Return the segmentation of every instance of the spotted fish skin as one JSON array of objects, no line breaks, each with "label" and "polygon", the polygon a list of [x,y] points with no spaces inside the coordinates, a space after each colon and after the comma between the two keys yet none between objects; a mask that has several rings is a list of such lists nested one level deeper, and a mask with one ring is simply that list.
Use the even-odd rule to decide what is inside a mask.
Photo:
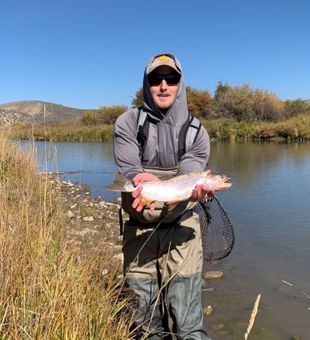
[{"label": "spotted fish skin", "polygon": [[209,191],[216,192],[214,191],[223,190],[229,188],[232,184],[228,182],[230,178],[224,175],[214,174],[209,170],[201,172],[195,172],[177,176],[167,180],[144,182],[140,183],[136,188],[132,183],[133,182],[127,180],[122,186],[117,189],[112,185],[108,186],[108,189],[116,191],[131,192],[137,189],[137,187],[142,187],[141,198],[147,201],[175,202],[187,200],[192,196],[192,192],[196,185],[201,184]]}]

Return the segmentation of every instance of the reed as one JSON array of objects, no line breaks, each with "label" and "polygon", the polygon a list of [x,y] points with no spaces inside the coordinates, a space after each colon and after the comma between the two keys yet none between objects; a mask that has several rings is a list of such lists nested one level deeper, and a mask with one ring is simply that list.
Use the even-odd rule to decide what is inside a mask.
[{"label": "reed", "polygon": [[[72,242],[68,240],[66,233],[66,221],[61,196],[52,190],[48,180],[38,175],[35,163],[30,154],[26,155],[10,142],[4,134],[0,132],[0,302],[0,338],[29,339],[130,339],[129,325],[131,324],[131,318],[126,308],[127,300],[120,295],[120,289],[116,280],[116,269],[109,263],[110,257],[106,254],[79,253]],[[104,277],[101,274],[103,268],[110,268],[111,274]]]},{"label": "reed", "polygon": [[27,126],[14,126],[10,128],[10,133],[12,138],[16,140],[34,140],[38,141],[42,140],[51,141],[59,141],[82,142],[107,142],[105,143],[112,142],[113,126],[104,124],[105,125],[89,126],[71,125],[63,124],[65,125],[49,126],[35,126],[31,127]]},{"label": "reed", "polygon": [[243,120],[239,121],[229,118],[205,119],[203,123],[213,141],[225,140],[226,141],[246,141],[269,140],[276,138],[280,138],[286,141],[296,141],[301,142],[310,140],[310,111],[304,113],[285,120],[275,122],[261,121],[260,120],[254,121],[245,121]]},{"label": "reed", "polygon": [[[259,120],[253,121],[238,120],[230,118],[210,118],[203,119],[203,123],[213,141],[245,141],[268,140],[275,138],[280,138],[287,141],[310,141],[310,114],[309,110],[304,113],[285,120],[273,122],[274,121],[263,121]],[[113,125],[104,124],[100,125],[83,126],[74,124],[68,124],[46,127],[30,127],[17,125],[11,128],[11,132],[12,138],[20,140],[34,140],[63,141],[100,142],[111,143],[113,134]]]}]

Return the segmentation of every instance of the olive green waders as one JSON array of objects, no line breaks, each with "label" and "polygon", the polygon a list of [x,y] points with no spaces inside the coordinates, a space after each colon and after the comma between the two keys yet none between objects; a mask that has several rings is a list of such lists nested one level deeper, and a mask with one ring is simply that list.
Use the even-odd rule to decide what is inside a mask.
[{"label": "olive green waders", "polygon": [[135,323],[137,338],[146,337],[150,339],[209,339],[206,331],[203,327],[203,318],[201,300],[201,291],[202,251],[200,228],[198,217],[194,212],[192,216],[178,224],[172,223],[148,226],[131,221],[126,222],[124,226],[124,240],[123,244],[124,260],[124,269],[127,285],[133,292],[135,297],[135,303],[138,313]]}]

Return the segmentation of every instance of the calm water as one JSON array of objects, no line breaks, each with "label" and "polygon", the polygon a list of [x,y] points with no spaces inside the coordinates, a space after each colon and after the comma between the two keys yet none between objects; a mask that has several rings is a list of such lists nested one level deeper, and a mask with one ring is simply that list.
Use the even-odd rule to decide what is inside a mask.
[{"label": "calm water", "polygon": [[[273,143],[255,144],[231,144],[212,144],[212,154],[209,165],[213,171],[229,175],[232,179],[233,187],[218,195],[235,226],[236,240],[235,248],[229,257],[214,265],[208,267],[207,270],[223,270],[225,279],[210,282],[208,286],[216,288],[214,292],[204,296],[204,303],[214,305],[214,314],[206,319],[209,332],[213,339],[242,339],[257,295],[262,294],[259,310],[250,338],[255,339],[291,339],[298,336],[302,339],[310,340],[310,179],[310,144],[294,144],[290,145]],[[40,171],[66,171],[79,170],[78,174],[65,174],[65,178],[77,182],[85,182],[89,185],[92,195],[102,197],[109,200],[115,200],[118,196],[105,190],[104,186],[112,181],[115,168],[111,145],[96,143],[58,143],[52,144],[41,142],[36,144]],[[29,143],[20,143],[25,149]]]}]

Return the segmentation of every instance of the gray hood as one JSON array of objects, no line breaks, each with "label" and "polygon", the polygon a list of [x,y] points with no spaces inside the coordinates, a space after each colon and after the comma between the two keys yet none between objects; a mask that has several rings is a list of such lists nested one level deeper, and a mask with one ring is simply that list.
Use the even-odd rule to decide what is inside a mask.
[{"label": "gray hood", "polygon": [[177,95],[175,100],[173,104],[164,115],[155,104],[153,100],[151,92],[147,74],[146,73],[154,57],[149,60],[144,72],[143,84],[144,104],[142,109],[147,112],[152,119],[156,121],[161,121],[166,124],[170,125],[179,126],[183,125],[188,118],[187,98],[186,93],[186,88],[183,79],[183,74],[180,62],[174,57],[176,63],[181,72],[181,76],[178,89]]},{"label": "gray hood", "polygon": [[[181,66],[175,58],[181,76],[175,101],[165,114],[161,113],[153,101],[146,72],[149,68],[153,58],[147,64],[144,74],[143,86],[144,94],[144,107],[140,110],[136,108],[131,109],[122,114],[116,121],[114,128],[114,154],[119,173],[121,173],[131,180],[136,175],[144,171],[144,167],[160,168],[165,169],[177,167],[177,173],[181,174],[198,171],[203,171],[206,167],[209,155],[210,147],[209,138],[207,133],[202,125],[191,148],[179,159],[178,155],[179,147],[179,139],[181,128],[187,120],[189,116],[187,104],[186,89],[184,84]],[[140,156],[140,149],[137,137],[137,133],[138,129],[137,124],[140,111],[145,111],[150,117],[149,122],[147,139],[144,151],[143,165]]]}]

